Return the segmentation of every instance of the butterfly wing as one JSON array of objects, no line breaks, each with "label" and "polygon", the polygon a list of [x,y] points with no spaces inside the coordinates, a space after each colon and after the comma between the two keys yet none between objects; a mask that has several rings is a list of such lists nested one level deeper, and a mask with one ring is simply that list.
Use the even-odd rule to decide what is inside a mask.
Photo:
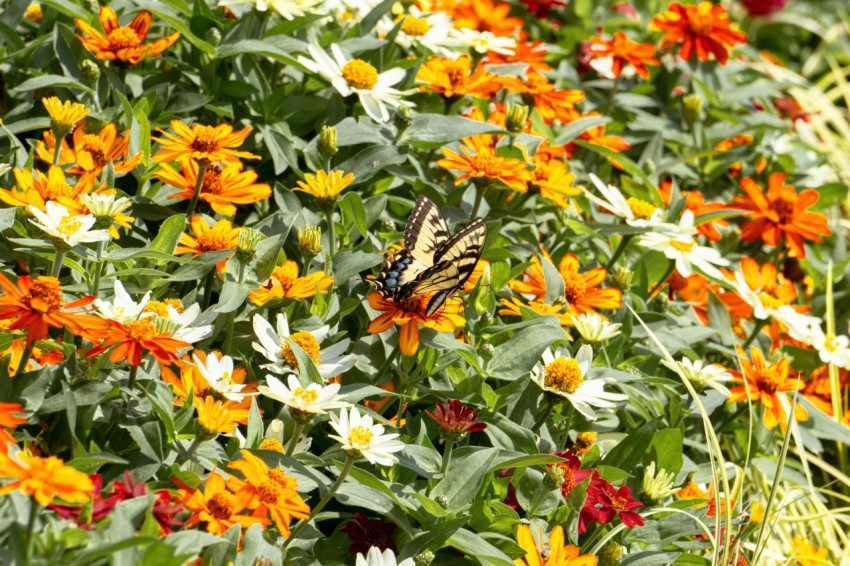
[{"label": "butterfly wing", "polygon": [[403,240],[405,247],[416,261],[428,268],[434,265],[435,254],[450,240],[450,232],[445,220],[437,207],[431,200],[424,196],[420,196],[417,201],[406,224]]}]

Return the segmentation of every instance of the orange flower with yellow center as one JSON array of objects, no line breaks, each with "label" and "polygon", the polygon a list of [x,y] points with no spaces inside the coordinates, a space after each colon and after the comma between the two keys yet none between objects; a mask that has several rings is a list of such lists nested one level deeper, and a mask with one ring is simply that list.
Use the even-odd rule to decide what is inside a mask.
[{"label": "orange flower with yellow center", "polygon": [[746,43],[746,34],[733,28],[726,8],[719,4],[713,4],[707,0],[695,5],[682,5],[676,2],[671,3],[664,14],[655,16],[649,28],[664,33],[661,44],[662,48],[681,44],[678,55],[684,60],[690,60],[694,53],[700,61],[708,61],[712,55],[724,66],[729,58],[729,50],[737,44]]},{"label": "orange flower with yellow center", "polygon": [[75,185],[68,185],[63,169],[58,166],[50,166],[47,175],[38,170],[18,169],[13,170],[16,181],[15,187],[8,190],[0,188],[0,200],[12,206],[21,207],[28,211],[28,206],[34,206],[40,210],[46,211],[46,201],[58,201],[63,196],[68,201],[76,203],[76,207],[68,208],[75,211],[83,206],[77,202],[78,195],[90,193],[94,187],[94,176],[87,176],[80,178]]},{"label": "orange flower with yellow center", "polygon": [[324,292],[333,284],[333,276],[326,276],[324,271],[318,271],[300,278],[298,264],[292,260],[286,260],[284,265],[275,267],[269,280],[265,285],[249,293],[249,298],[252,303],[261,306],[270,300],[277,298],[292,298],[299,299],[313,297],[319,292]]},{"label": "orange flower with yellow center", "polygon": [[130,321],[125,325],[113,320],[106,321],[109,325],[108,337],[95,347],[87,352],[88,357],[96,356],[115,346],[109,357],[111,362],[117,364],[126,360],[132,367],[141,365],[143,352],[148,351],[161,364],[167,366],[178,361],[177,351],[182,348],[189,348],[191,344],[171,337],[168,331],[158,329],[155,323],[156,317],[146,317]]},{"label": "orange flower with yellow center", "polygon": [[10,330],[27,329],[27,347],[34,341],[48,337],[48,327],[63,328],[75,335],[81,336],[89,340],[97,340],[109,329],[109,323],[101,318],[88,314],[86,310],[75,312],[71,310],[88,305],[94,301],[95,297],[89,296],[67,303],[62,296],[62,288],[57,278],[41,276],[34,280],[28,276],[20,276],[16,286],[0,272],[0,288],[4,292],[0,297],[0,319],[15,319],[8,327]]},{"label": "orange flower with yellow center", "polygon": [[[699,190],[682,190],[679,197],[685,199],[685,210],[691,210],[696,217],[726,209],[727,207],[724,203],[718,202],[712,202],[706,203],[704,195]],[[709,222],[705,222],[696,226],[697,232],[711,241],[719,241],[722,236],[718,230],[717,226],[728,226],[728,222],[721,218]],[[672,198],[672,183],[669,181],[664,181],[659,185],[658,190],[666,207],[669,206]]]},{"label": "orange flower with yellow center", "polygon": [[537,547],[530,525],[521,525],[517,532],[517,542],[526,554],[514,561],[517,566],[597,566],[599,560],[595,555],[589,554],[582,555],[580,547],[570,544],[565,544],[565,536],[562,526],[556,526],[549,535],[548,544],[543,544],[541,531],[541,545],[547,550],[543,551]]},{"label": "orange flower with yellow center", "polygon": [[185,527],[190,528],[200,523],[204,523],[207,532],[220,536],[236,524],[246,528],[254,524],[268,525],[269,521],[260,517],[256,517],[239,514],[247,509],[253,498],[252,494],[245,492],[234,494],[227,490],[225,479],[214,470],[207,477],[203,491],[191,488],[179,480],[174,481],[179,487],[177,500],[193,513],[186,522]]},{"label": "orange flower with yellow center", "polygon": [[460,148],[462,155],[447,148],[442,149],[445,158],[438,160],[436,164],[445,169],[466,172],[455,180],[455,187],[470,179],[475,183],[487,185],[496,182],[500,182],[516,192],[526,193],[531,176],[526,162],[515,158],[498,156],[495,151],[484,145],[475,143],[471,138],[466,138]]},{"label": "orange flower with yellow center", "polygon": [[234,403],[217,400],[212,395],[202,398],[196,396],[193,400],[193,405],[197,412],[197,424],[202,434],[209,438],[214,438],[220,434],[233,435],[239,424],[247,421],[249,410],[238,408]]},{"label": "orange flower with yellow center", "polygon": [[[212,163],[206,167],[200,190],[199,199],[208,203],[214,212],[228,216],[235,216],[237,209],[235,205],[253,204],[271,196],[271,186],[257,182],[258,174],[251,170],[244,170],[241,162],[236,162]],[[165,184],[178,188],[179,192],[169,195],[168,199],[191,199],[194,193],[199,169],[195,161],[189,159],[181,161],[181,172],[162,162],[161,169],[153,175]]]},{"label": "orange flower with yellow center", "polygon": [[97,59],[117,61],[134,65],[144,59],[161,53],[176,42],[180,35],[176,33],[147,44],[143,43],[147,37],[152,21],[152,14],[147,10],[141,10],[127,26],[120,26],[117,15],[113,9],[107,6],[101,6],[99,13],[99,19],[103,30],[103,34],[82,19],[75,19],[75,23],[83,35],[77,36],[87,50],[94,54]]},{"label": "orange flower with yellow center", "polygon": [[576,105],[584,100],[584,92],[577,90],[558,90],[552,82],[545,76],[533,70],[529,70],[524,81],[517,77],[501,77],[502,86],[511,91],[522,95],[527,105],[535,107],[545,123],[550,124],[556,119],[564,123],[568,123],[580,117],[580,113],[576,109]]},{"label": "orange flower with yellow center", "polygon": [[544,72],[551,71],[552,67],[544,61],[547,51],[544,40],[539,39],[532,42],[528,42],[528,33],[522,30],[518,33],[520,37],[516,42],[512,55],[497,53],[493,51],[489,52],[485,61],[485,65],[499,65],[515,63],[525,63],[532,69],[539,72]]},{"label": "orange flower with yellow center", "polygon": [[640,44],[631,39],[622,31],[618,31],[613,34],[612,39],[606,41],[596,36],[589,38],[593,47],[587,53],[590,59],[597,59],[612,58],[611,72],[615,77],[619,78],[626,64],[631,64],[641,78],[647,79],[649,75],[648,65],[657,66],[661,63],[655,58],[656,50],[655,45],[648,43]]},{"label": "orange flower with yellow center", "polygon": [[[815,369],[807,376],[802,391],[812,403],[828,415],[833,416],[832,393],[832,385],[830,375],[830,365],[824,365]],[[839,391],[846,391],[850,386],[850,370],[843,368],[837,368],[838,372]]]},{"label": "orange flower with yellow center", "polygon": [[269,468],[263,460],[243,449],[242,459],[233,461],[229,467],[243,473],[244,481],[234,477],[228,481],[228,486],[236,495],[251,496],[251,502],[248,506],[254,516],[265,519],[270,517],[283,535],[287,537],[291,534],[289,526],[293,518],[306,519],[310,516],[310,508],[296,490],[297,482],[294,478],[287,476],[281,468]]},{"label": "orange flower with yellow center", "polygon": [[[70,174],[99,176],[107,164],[111,160],[116,173],[123,174],[132,170],[141,162],[141,152],[129,158],[129,135],[118,135],[116,124],[107,124],[98,134],[86,134],[85,122],[81,122],[72,133],[70,144],[67,137],[63,138],[60,149],[59,165],[74,164],[66,171]],[[52,163],[55,149],[55,135],[50,131],[45,131],[44,140],[36,143],[36,152],[40,160]]]},{"label": "orange flower with yellow center", "polygon": [[394,325],[400,326],[398,343],[401,353],[407,356],[414,355],[418,350],[420,342],[419,325],[441,332],[452,332],[457,328],[465,325],[465,320],[462,315],[463,303],[458,297],[449,298],[437,312],[429,316],[425,314],[427,306],[432,294],[409,297],[398,302],[383,298],[380,293],[375,292],[368,295],[368,303],[373,309],[383,312],[368,324],[367,331],[372,334],[379,334],[389,329]]},{"label": "orange flower with yellow center", "polygon": [[[776,363],[772,364],[767,363],[761,351],[756,348],[751,348],[751,360],[747,359],[743,350],[739,346],[738,353],[743,371],[729,371],[735,376],[737,381],[743,381],[744,385],[738,386],[731,389],[731,396],[727,399],[732,402],[748,402],[749,398],[753,403],[760,402],[764,410],[763,423],[767,428],[772,429],[779,423],[784,430],[787,423],[786,410],[785,405],[790,406],[790,402],[784,394],[788,392],[796,392],[802,383],[789,375],[790,366],[787,358],[783,357]],[[807,411],[798,403],[795,408],[794,418],[798,421],[805,421],[808,417]]]},{"label": "orange flower with yellow center", "polygon": [[329,173],[323,170],[319,170],[315,175],[309,174],[305,174],[305,181],[297,181],[298,186],[291,190],[304,192],[312,196],[323,206],[334,203],[338,198],[340,193],[355,180],[353,173],[344,174],[344,171],[332,171]]},{"label": "orange flower with yellow center", "polygon": [[709,323],[707,311],[709,298],[709,290],[708,281],[704,276],[695,273],[686,278],[682,277],[678,272],[674,270],[667,282],[670,298],[673,299],[673,292],[693,308],[696,315],[704,325]]},{"label": "orange flower with yellow center", "polygon": [[176,134],[171,134],[163,130],[159,130],[163,137],[153,139],[162,145],[161,149],[152,156],[153,160],[158,163],[191,160],[203,160],[207,162],[231,162],[238,163],[240,158],[253,159],[260,159],[257,155],[235,149],[241,145],[252,131],[250,126],[234,133],[232,125],[222,124],[214,127],[195,123],[190,127],[177,120],[172,120],[170,124]]},{"label": "orange flower with yellow center", "polygon": [[565,306],[557,305],[549,305],[540,301],[523,302],[523,301],[514,297],[500,299],[500,302],[504,307],[497,312],[501,315],[524,317],[523,309],[529,309],[541,316],[553,316],[558,319],[561,326],[572,326],[572,316],[569,311]]},{"label": "orange flower with yellow center", "polygon": [[476,65],[474,69],[470,56],[463,55],[454,60],[442,57],[431,57],[420,67],[416,77],[416,81],[427,83],[420,88],[435,92],[447,98],[452,98],[467,95],[479,98],[491,99],[500,88],[496,75],[490,73],[484,69],[483,65]]},{"label": "orange flower with yellow center", "polygon": [[[779,273],[775,264],[770,262],[759,263],[755,258],[745,257],[741,261],[741,271],[748,287],[757,293],[758,297],[767,309],[775,309],[785,305],[790,305],[796,301],[798,294],[796,286]],[[749,319],[753,316],[754,308],[733,291],[724,291],[719,294],[719,298],[725,304],[730,315],[736,319]],[[812,307],[801,305],[795,306],[797,312],[805,313],[810,311]],[[734,274],[728,270],[724,270],[727,277],[734,280]]]},{"label": "orange flower with yellow center", "polygon": [[487,30],[497,36],[510,36],[525,24],[521,18],[509,16],[511,5],[506,2],[495,2],[491,0],[461,0],[457,2],[444,2],[443,8],[451,17],[457,29],[468,28],[482,32]]},{"label": "orange flower with yellow center", "polygon": [[50,504],[57,498],[67,502],[85,503],[90,499],[94,486],[91,479],[84,473],[64,464],[62,460],[53,456],[42,458],[23,451],[11,455],[0,451],[0,479],[14,479],[10,483],[0,486],[0,495],[6,495],[17,490],[28,496],[32,497],[40,504],[45,506]]},{"label": "orange flower with yellow center", "polygon": [[[17,416],[17,414],[24,414],[24,409],[19,403],[0,403],[0,453],[7,454],[9,443],[16,444],[16,442],[9,432],[9,430],[13,430],[19,425],[26,423],[27,419],[22,417]],[[17,370],[10,367],[10,374],[14,375]]]},{"label": "orange flower with yellow center", "polygon": [[[224,219],[218,221],[211,227],[201,215],[193,215],[190,221],[190,226],[193,236],[185,232],[181,235],[179,243],[175,250],[175,255],[190,253],[194,256],[213,251],[236,250],[239,233],[243,228],[233,226],[230,220]],[[216,271],[221,272],[226,271],[226,264],[232,255],[222,259],[216,263]]]},{"label": "orange flower with yellow center", "polygon": [[532,162],[537,166],[531,173],[531,182],[539,191],[541,196],[551,201],[561,208],[567,208],[569,204],[567,198],[582,193],[581,189],[574,186],[575,176],[569,170],[567,166],[562,160],[550,159],[544,155],[539,158],[535,155]]},{"label": "orange flower with yellow center", "polygon": [[794,255],[799,258],[805,258],[804,240],[823,243],[823,236],[828,236],[832,233],[827,224],[827,217],[823,214],[808,210],[819,200],[819,193],[812,189],[806,189],[798,194],[792,186],[785,184],[786,175],[782,173],[772,173],[768,180],[768,190],[766,194],[753,179],[748,177],[741,180],[741,187],[747,196],[737,196],[729,208],[746,210],[750,220],[741,227],[743,241],[748,242],[760,240],[770,246],[778,246],[784,235],[786,244]]}]

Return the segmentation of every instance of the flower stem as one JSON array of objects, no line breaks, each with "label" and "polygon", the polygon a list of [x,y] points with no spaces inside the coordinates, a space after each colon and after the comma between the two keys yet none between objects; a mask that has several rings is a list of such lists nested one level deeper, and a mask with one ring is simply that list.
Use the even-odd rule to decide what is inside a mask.
[{"label": "flower stem", "polygon": [[647,296],[648,300],[652,298],[654,294],[664,286],[669,278],[672,274],[675,268],[675,262],[671,261],[665,273],[656,284],[650,291]]},{"label": "flower stem", "polygon": [[329,251],[329,255],[332,259],[336,252],[336,235],[334,219],[334,205],[330,205],[325,208],[325,214],[328,227]]},{"label": "flower stem", "polygon": [[285,455],[290,456],[294,453],[299,438],[304,427],[304,423],[297,421],[296,420],[295,424],[290,441],[287,446]]},{"label": "flower stem", "polygon": [[205,278],[204,283],[204,293],[202,303],[202,307],[204,311],[210,306],[212,291],[214,284],[216,272],[215,267],[208,272]]},{"label": "flower stem", "polygon": [[57,249],[52,268],[51,273],[52,277],[58,278],[60,273],[66,251]]},{"label": "flower stem", "polygon": [[191,460],[197,451],[203,440],[201,436],[196,435],[193,441],[190,445],[186,453],[184,462]]},{"label": "flower stem", "polygon": [[26,373],[26,368],[30,360],[31,356],[31,348],[28,343],[24,348],[23,354],[16,372],[15,375],[18,376]]},{"label": "flower stem", "polygon": [[[228,355],[232,355],[232,344],[235,321],[236,311],[234,310],[227,314],[225,339],[223,347],[224,353]],[[238,268],[237,283],[241,285],[243,283],[245,271],[245,264],[240,263]]]},{"label": "flower stem", "polygon": [[545,408],[540,414],[537,419],[532,426],[531,430],[536,433],[549,416],[553,410],[554,406],[553,402],[547,397],[546,402],[547,404]]},{"label": "flower stem", "polygon": [[99,289],[102,265],[101,267],[102,256],[105,249],[106,241],[100,241],[97,246],[96,257],[96,261],[92,285],[91,294],[96,297]]},{"label": "flower stem", "polygon": [[135,388],[136,384],[137,374],[139,366],[131,366],[128,383],[128,387],[131,391]]},{"label": "flower stem", "polygon": [[475,199],[471,215],[473,219],[477,217],[482,203],[484,199],[484,195],[486,191],[486,187],[479,186],[479,184],[475,184]]},{"label": "flower stem", "polygon": [[400,346],[396,345],[381,367],[378,371],[374,383],[376,386],[382,384],[383,376],[388,370],[392,363],[400,352]]},{"label": "flower stem", "polygon": [[53,165],[58,166],[60,162],[61,154],[61,146],[65,136],[61,136],[63,137],[56,138],[55,141],[53,160]]},{"label": "flower stem", "polygon": [[752,332],[749,336],[744,344],[743,343],[742,349],[747,350],[761,332],[766,324],[766,320],[758,319],[757,320]]},{"label": "flower stem", "polygon": [[616,262],[623,253],[632,239],[634,238],[634,234],[627,234],[622,237],[618,245],[606,266],[606,270],[610,271]]},{"label": "flower stem", "polygon": [[207,160],[203,159],[198,163],[198,168],[196,181],[194,191],[186,212],[186,220],[189,221],[196,208],[203,183],[204,177],[208,164]]},{"label": "flower stem", "polygon": [[446,438],[446,444],[440,471],[443,476],[445,477],[452,456],[454,441]]},{"label": "flower stem", "polygon": [[35,537],[35,525],[37,516],[40,509],[40,504],[32,498],[31,502],[30,513],[27,528],[27,538],[25,550],[25,559],[24,564],[28,565],[32,563],[32,558],[34,549]]}]

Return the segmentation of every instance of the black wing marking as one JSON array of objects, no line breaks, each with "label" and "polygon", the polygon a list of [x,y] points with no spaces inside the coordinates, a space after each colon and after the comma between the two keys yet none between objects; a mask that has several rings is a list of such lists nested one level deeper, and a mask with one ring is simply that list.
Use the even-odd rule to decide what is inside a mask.
[{"label": "black wing marking", "polygon": [[425,196],[420,196],[416,202],[413,210],[406,224],[403,240],[405,247],[410,253],[412,257],[427,268],[431,267],[434,263],[435,254],[449,241],[450,232],[444,218],[435,204]]}]

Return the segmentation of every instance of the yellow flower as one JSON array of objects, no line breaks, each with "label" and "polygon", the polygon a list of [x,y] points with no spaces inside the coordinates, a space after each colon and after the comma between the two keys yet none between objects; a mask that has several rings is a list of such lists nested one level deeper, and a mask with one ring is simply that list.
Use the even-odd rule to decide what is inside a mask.
[{"label": "yellow flower", "polygon": [[[190,222],[193,235],[184,232],[174,253],[178,255],[192,252],[193,257],[207,252],[236,249],[239,232],[243,229],[233,226],[230,220],[224,219],[219,220],[211,228],[201,215],[193,215]],[[221,272],[226,271],[226,263],[230,257],[225,257],[216,263],[216,271]]]},{"label": "yellow flower", "polygon": [[158,163],[192,159],[210,162],[239,162],[239,158],[254,159],[261,157],[248,152],[236,150],[245,140],[253,129],[249,126],[235,133],[232,126],[228,124],[221,124],[215,127],[203,125],[196,123],[190,127],[177,120],[171,120],[171,126],[177,135],[158,130],[163,134],[163,138],[152,138],[163,146],[160,150],[152,156],[153,160]]},{"label": "yellow flower", "polygon": [[235,408],[232,404],[216,400],[211,395],[202,399],[195,397],[193,403],[197,411],[197,422],[201,433],[213,438],[219,434],[233,434],[241,421],[247,419],[248,410]]},{"label": "yellow flower", "polygon": [[25,12],[24,17],[29,20],[36,24],[40,24],[43,19],[43,11],[40,3],[33,3],[28,6]]},{"label": "yellow flower", "polygon": [[71,132],[76,124],[87,116],[90,111],[82,104],[75,102],[65,101],[64,103],[54,96],[47,98],[43,98],[42,101],[47,111],[51,118],[51,128],[57,138],[61,138]]},{"label": "yellow flower", "polygon": [[271,277],[265,285],[251,292],[248,297],[252,303],[260,306],[275,298],[294,298],[298,299],[311,297],[328,289],[333,284],[333,276],[326,276],[324,271],[318,271],[299,278],[298,265],[292,260],[286,260],[285,265],[275,267]]},{"label": "yellow flower", "polygon": [[67,502],[87,502],[95,486],[86,474],[64,464],[62,460],[53,456],[42,458],[22,451],[12,455],[0,453],[0,478],[11,478],[16,480],[0,487],[0,495],[6,495],[16,490],[33,497],[42,505],[49,505],[57,497]]},{"label": "yellow flower", "polygon": [[341,192],[353,182],[355,178],[352,172],[345,175],[342,171],[333,171],[329,173],[323,170],[318,170],[316,175],[306,174],[305,177],[306,182],[298,181],[298,187],[293,188],[294,191],[300,191],[308,193],[318,200],[320,204],[329,204],[335,201]]},{"label": "yellow flower", "polygon": [[517,566],[596,566],[598,562],[597,557],[591,554],[582,555],[579,547],[571,544],[566,545],[562,526],[555,527],[550,534],[548,542],[548,553],[544,559],[534,539],[531,529],[528,525],[521,525],[517,532],[517,541],[519,545],[526,553],[525,557],[514,560]]},{"label": "yellow flower", "polygon": [[793,548],[788,558],[794,562],[787,562],[792,566],[822,566],[830,563],[828,550],[824,548],[818,548],[810,542],[799,536],[795,536],[793,542]]}]

